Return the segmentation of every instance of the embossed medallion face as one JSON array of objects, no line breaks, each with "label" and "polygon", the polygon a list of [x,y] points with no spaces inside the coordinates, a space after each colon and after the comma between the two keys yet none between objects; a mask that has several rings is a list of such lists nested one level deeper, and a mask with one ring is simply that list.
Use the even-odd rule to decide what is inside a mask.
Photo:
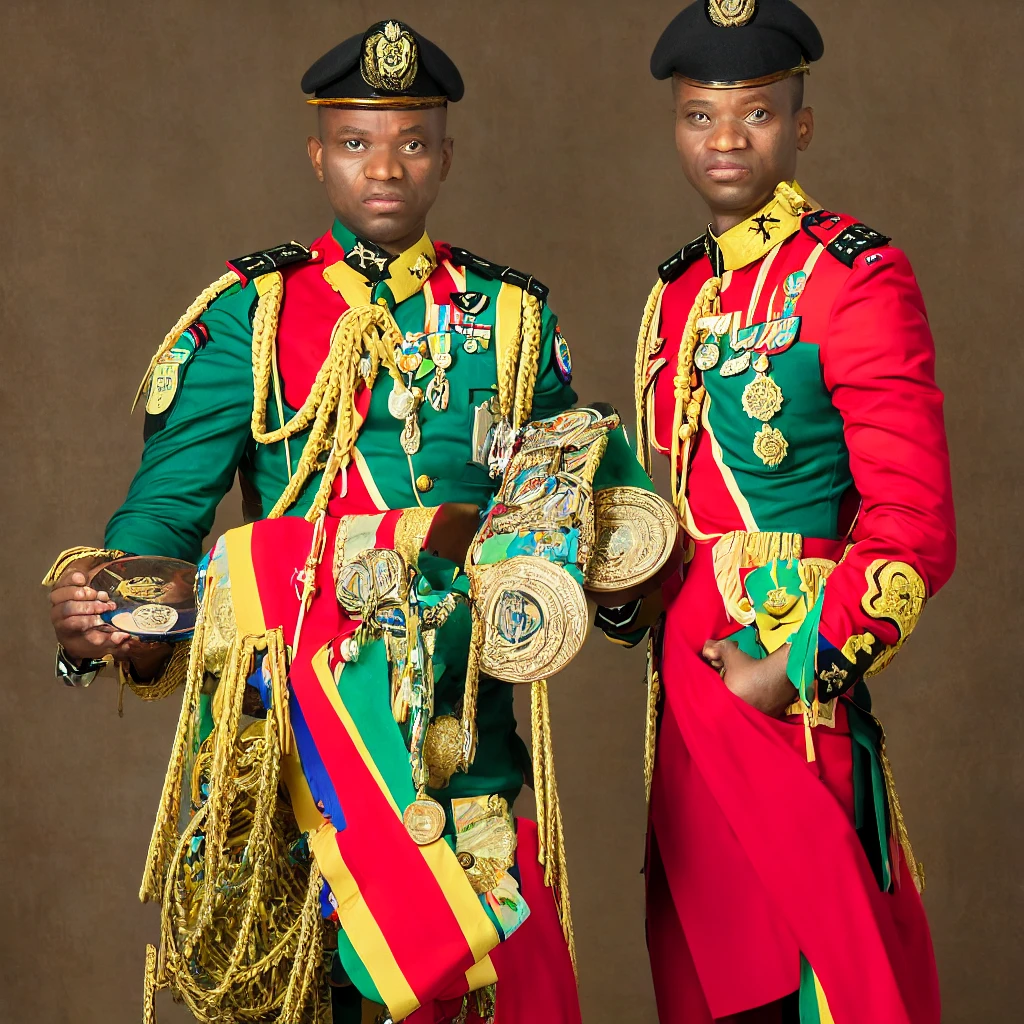
[{"label": "embossed medallion face", "polygon": [[478,567],[474,571],[476,602],[484,622],[484,639],[481,655],[481,668],[485,674],[512,683],[525,683],[547,678],[561,670],[580,650],[587,634],[589,618],[583,589],[565,569],[541,557],[523,554],[491,566]]},{"label": "embossed medallion face", "polygon": [[90,586],[107,593],[117,607],[103,614],[102,618],[117,629],[141,638],[176,640],[188,635],[195,623],[196,607],[194,592],[197,567],[193,564],[175,559],[144,556],[126,556],[100,566],[90,580]]},{"label": "embossed medallion face", "polygon": [[412,85],[418,69],[418,47],[415,39],[399,22],[389,21],[380,26],[379,30],[369,35],[365,40],[362,58],[361,73],[365,81],[374,89],[393,92],[402,92]]},{"label": "embossed medallion face", "polygon": [[589,589],[604,592],[628,589],[649,579],[663,567],[674,548],[678,532],[677,516],[670,505],[658,495],[636,487],[617,487],[600,490],[595,495],[596,508],[597,538],[593,554],[587,570],[586,584]]},{"label": "embossed medallion face", "polygon": [[132,615],[136,632],[147,633],[166,633],[173,629],[179,618],[178,612],[172,607],[166,605],[152,604],[145,604],[135,609]]},{"label": "embossed medallion face", "polygon": [[763,422],[768,422],[781,411],[784,399],[781,389],[771,377],[759,376],[746,386],[742,394],[741,404],[748,416]]},{"label": "embossed medallion face", "polygon": [[423,756],[429,770],[429,786],[433,789],[441,789],[447,786],[451,777],[461,764],[463,744],[463,732],[460,720],[450,715],[436,717],[429,725],[424,744]]},{"label": "embossed medallion face", "polygon": [[443,833],[445,822],[445,812],[438,802],[428,797],[419,797],[408,806],[403,815],[403,824],[416,845],[425,846],[438,840]]},{"label": "embossed medallion face", "polygon": [[707,12],[712,22],[720,27],[739,27],[747,24],[753,19],[757,9],[757,0],[707,0]]}]

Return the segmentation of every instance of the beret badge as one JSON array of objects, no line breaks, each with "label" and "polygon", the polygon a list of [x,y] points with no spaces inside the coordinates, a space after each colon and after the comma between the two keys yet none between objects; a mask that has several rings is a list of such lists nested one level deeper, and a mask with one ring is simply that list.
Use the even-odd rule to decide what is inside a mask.
[{"label": "beret badge", "polygon": [[393,21],[379,24],[376,31],[369,32],[364,42],[361,65],[361,73],[364,80],[373,88],[380,91],[403,92],[412,85],[418,71],[418,49],[415,37],[400,23]]},{"label": "beret badge", "polygon": [[740,27],[748,24],[756,14],[757,8],[757,0],[707,0],[707,13],[711,21],[719,27]]}]

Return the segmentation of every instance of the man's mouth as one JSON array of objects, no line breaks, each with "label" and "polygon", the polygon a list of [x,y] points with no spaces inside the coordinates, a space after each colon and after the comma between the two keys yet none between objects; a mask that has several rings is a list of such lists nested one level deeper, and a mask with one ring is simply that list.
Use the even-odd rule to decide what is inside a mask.
[{"label": "man's mouth", "polygon": [[364,204],[375,212],[380,213],[390,213],[397,212],[404,204],[405,200],[400,194],[391,192],[386,192],[382,193],[374,193],[363,200]]},{"label": "man's mouth", "polygon": [[709,165],[706,169],[706,175],[714,181],[721,183],[734,183],[749,175],[750,171],[746,166],[733,162],[722,162]]}]

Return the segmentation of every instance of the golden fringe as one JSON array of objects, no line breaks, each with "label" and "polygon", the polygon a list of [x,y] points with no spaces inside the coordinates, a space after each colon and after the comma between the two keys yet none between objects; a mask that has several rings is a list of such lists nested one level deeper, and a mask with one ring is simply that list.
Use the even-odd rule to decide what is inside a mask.
[{"label": "golden fringe", "polygon": [[575,974],[577,965],[562,817],[555,773],[547,680],[538,680],[531,685],[532,758],[538,829],[538,861],[544,868],[544,885],[555,888],[563,934],[569,950]]},{"label": "golden fringe", "polygon": [[171,848],[177,839],[185,765],[188,753],[192,723],[198,706],[203,680],[205,623],[213,587],[208,587],[198,611],[191,647],[182,706],[147,855],[139,897],[143,903],[161,898],[162,890],[161,880],[165,875]]},{"label": "golden fringe", "polygon": [[926,884],[925,874],[923,864],[916,860],[896,788],[892,767],[887,755],[884,733],[880,745],[880,756],[889,802],[891,827],[902,849],[915,886],[919,894],[923,894]]},{"label": "golden fringe", "polygon": [[149,382],[154,369],[160,358],[172,349],[186,329],[199,319],[213,301],[221,294],[234,284],[240,283],[240,279],[235,271],[228,271],[201,292],[167,334],[151,360],[131,406],[133,412]]},{"label": "golden fringe", "polygon": [[638,334],[634,378],[636,429],[636,455],[647,474],[651,476],[652,464],[645,397],[647,368],[655,346],[659,324],[655,322],[655,314],[659,306],[665,285],[659,278],[649,295]]},{"label": "golden fringe", "polygon": [[658,708],[661,692],[660,676],[654,665],[654,655],[653,640],[649,640],[647,656],[647,692],[644,755],[644,776],[646,800],[650,802],[656,751]]},{"label": "golden fringe", "polygon": [[720,310],[719,295],[722,283],[721,278],[711,277],[702,287],[689,314],[680,345],[674,382],[675,398],[672,437],[671,464],[671,493],[673,505],[683,515],[688,466],[683,464],[689,443],[697,433],[704,392],[702,388],[693,391],[692,380],[695,353],[698,341],[697,322],[700,318],[717,314]]},{"label": "golden fringe", "polygon": [[190,645],[186,640],[174,645],[171,656],[160,675],[148,682],[136,682],[131,676],[124,662],[118,662],[119,690],[119,715],[123,715],[123,692],[126,687],[142,700],[150,702],[164,699],[173,694],[186,679],[190,660]]},{"label": "golden fringe", "polygon": [[156,976],[157,958],[156,948],[151,944],[146,945],[143,999],[143,1024],[157,1024],[157,1020],[155,1008],[155,994],[157,990]]},{"label": "golden fringe", "polygon": [[752,624],[755,620],[755,614],[746,596],[740,573],[742,569],[768,565],[771,561],[801,559],[803,551],[803,539],[800,534],[771,532],[757,533],[734,531],[720,537],[713,546],[713,561],[715,577],[727,611],[734,620],[742,624]]},{"label": "golden fringe", "polygon": [[42,586],[54,586],[64,574],[73,562],[84,558],[96,558],[101,563],[124,557],[125,553],[115,549],[101,549],[85,546],[79,546],[67,549],[60,554],[41,581]]}]

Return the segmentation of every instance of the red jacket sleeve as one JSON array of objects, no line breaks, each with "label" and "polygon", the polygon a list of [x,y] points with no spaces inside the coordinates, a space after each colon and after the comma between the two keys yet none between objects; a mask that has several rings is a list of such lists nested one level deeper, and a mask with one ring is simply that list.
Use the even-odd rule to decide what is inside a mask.
[{"label": "red jacket sleeve", "polygon": [[900,250],[889,247],[858,259],[834,302],[822,352],[824,381],[843,420],[852,476],[861,501],[846,555],[827,580],[822,601],[817,650],[818,694],[823,701],[845,690],[861,678],[883,669],[915,626],[925,601],[938,591],[952,574],[956,553],[955,522],[941,392],[935,382],[933,341],[921,293],[907,258]]}]

